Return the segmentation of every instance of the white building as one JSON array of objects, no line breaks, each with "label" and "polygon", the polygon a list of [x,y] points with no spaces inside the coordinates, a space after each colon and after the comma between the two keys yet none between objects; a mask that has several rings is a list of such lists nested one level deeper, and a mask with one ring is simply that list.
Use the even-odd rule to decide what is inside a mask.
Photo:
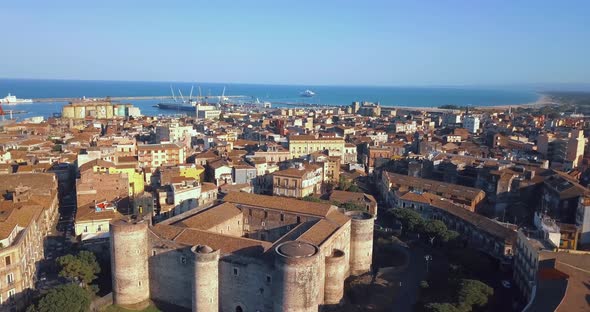
[{"label": "white building", "polygon": [[475,116],[468,116],[463,119],[463,127],[467,129],[470,133],[475,133],[479,130],[480,126],[480,121],[479,117]]}]

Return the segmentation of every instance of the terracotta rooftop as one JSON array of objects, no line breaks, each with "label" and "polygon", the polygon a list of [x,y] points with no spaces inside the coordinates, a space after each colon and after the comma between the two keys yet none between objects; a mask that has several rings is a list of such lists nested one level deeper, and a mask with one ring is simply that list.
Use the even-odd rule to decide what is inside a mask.
[{"label": "terracotta rooftop", "polygon": [[393,187],[410,187],[434,193],[440,193],[467,199],[471,200],[475,200],[476,198],[485,194],[482,190],[475,188],[428,179],[419,178],[415,177],[392,173],[390,172],[385,172],[390,183],[392,183]]},{"label": "terracotta rooftop", "polygon": [[306,214],[321,217],[326,217],[331,210],[332,209],[330,204],[311,202],[290,198],[254,194],[239,192],[229,192],[223,199],[224,202],[229,202],[238,205],[245,205],[263,208],[279,210],[294,213]]},{"label": "terracotta rooftop", "polygon": [[204,230],[208,230],[223,222],[236,216],[242,214],[242,211],[233,204],[229,203],[223,203],[219,205],[208,209],[194,215],[186,219],[177,222],[172,224],[176,226],[197,229]]},{"label": "terracotta rooftop", "polygon": [[248,256],[257,256],[261,255],[271,247],[273,243],[246,238],[227,235],[195,229],[187,228],[182,228],[170,225],[158,224],[151,228],[155,234],[159,236],[187,246],[206,245],[215,250],[219,250],[224,254],[233,253]]}]

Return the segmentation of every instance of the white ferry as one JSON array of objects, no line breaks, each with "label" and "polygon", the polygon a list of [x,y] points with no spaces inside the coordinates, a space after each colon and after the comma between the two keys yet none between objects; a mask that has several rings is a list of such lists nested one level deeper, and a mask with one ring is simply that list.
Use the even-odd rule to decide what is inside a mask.
[{"label": "white ferry", "polygon": [[11,95],[10,93],[5,97],[0,99],[0,104],[12,105],[23,104],[33,103],[33,100],[31,99],[19,99],[15,97],[17,96]]},{"label": "white ferry", "polygon": [[301,91],[300,96],[305,97],[312,97],[316,95],[316,93],[310,90],[306,90],[302,92]]}]

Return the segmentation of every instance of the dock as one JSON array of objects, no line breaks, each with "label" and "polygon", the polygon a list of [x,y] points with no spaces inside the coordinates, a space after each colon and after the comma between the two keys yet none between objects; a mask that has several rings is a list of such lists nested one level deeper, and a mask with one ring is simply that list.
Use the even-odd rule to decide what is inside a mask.
[{"label": "dock", "polygon": [[[117,101],[144,100],[171,100],[175,99],[169,95],[167,96],[116,96],[96,97],[76,98],[78,97],[46,98],[34,98],[32,102],[67,102],[90,101],[102,101],[106,100]],[[222,96],[193,96],[192,99],[197,100],[218,99]],[[233,95],[229,96],[223,96],[224,98],[233,99],[238,99],[251,98],[251,96],[237,95]],[[178,95],[176,98],[179,99]]]}]

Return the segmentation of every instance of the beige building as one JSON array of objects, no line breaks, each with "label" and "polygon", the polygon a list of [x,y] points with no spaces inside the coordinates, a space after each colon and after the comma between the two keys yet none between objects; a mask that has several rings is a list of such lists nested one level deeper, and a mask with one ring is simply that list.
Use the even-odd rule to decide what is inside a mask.
[{"label": "beige building", "polygon": [[330,152],[330,155],[335,155],[339,152],[340,153],[344,153],[345,147],[345,142],[343,138],[317,138],[312,135],[300,135],[296,136],[289,136],[289,151],[292,158],[297,158],[308,155],[315,152],[327,150]]},{"label": "beige building", "polygon": [[138,151],[138,158],[139,166],[143,168],[148,167],[155,168],[164,165],[171,165],[184,164],[186,160],[185,151],[183,147],[173,143],[167,143],[165,144],[154,144],[138,145],[137,149]]},{"label": "beige building", "polygon": [[1,194],[0,201],[0,311],[11,311],[24,310],[30,302],[32,290],[34,289],[37,278],[37,269],[39,262],[44,259],[44,239],[55,224],[58,212],[57,179],[53,174],[19,174],[3,175],[0,187]]},{"label": "beige building", "polygon": [[87,241],[93,239],[100,239],[109,237],[110,222],[116,220],[121,219],[122,215],[118,212],[115,204],[108,201],[103,201],[78,207],[74,225],[75,235],[80,238],[80,241]]},{"label": "beige building", "polygon": [[318,311],[320,306],[341,304],[344,293],[344,282],[347,277],[369,272],[372,264],[373,228],[374,220],[370,215],[361,212],[343,213],[330,204],[308,202],[287,198],[278,199],[274,197],[230,191],[224,198],[224,203],[194,214],[176,216],[152,227],[144,220],[122,220],[112,224],[111,255],[114,303],[123,306],[142,307],[154,299],[198,312],[233,311]]},{"label": "beige building", "polygon": [[62,118],[77,119],[93,118],[100,119],[110,119],[119,117],[140,116],[139,109],[130,104],[113,104],[109,101],[84,101],[82,102],[76,102],[63,106],[62,111]]},{"label": "beige building", "polygon": [[309,165],[301,165],[296,168],[291,168],[274,172],[272,173],[273,185],[273,194],[279,196],[302,198],[314,194],[320,193],[323,179],[323,167],[307,164]]}]

